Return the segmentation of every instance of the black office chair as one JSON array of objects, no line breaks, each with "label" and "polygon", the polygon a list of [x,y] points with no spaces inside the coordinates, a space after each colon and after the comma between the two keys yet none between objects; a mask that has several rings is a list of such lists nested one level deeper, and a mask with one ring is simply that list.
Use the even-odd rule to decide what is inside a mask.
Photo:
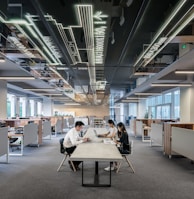
[{"label": "black office chair", "polygon": [[61,162],[57,170],[58,173],[60,169],[63,165],[66,159],[68,158],[72,167],[74,172],[76,172],[76,170],[73,163],[70,159],[70,156],[66,151],[63,145],[64,138],[62,138],[59,140],[60,146],[60,154],[61,152],[64,156],[64,157]]},{"label": "black office chair", "polygon": [[[135,173],[135,171],[132,164],[127,157],[127,156],[132,154],[133,152],[133,140],[129,142],[129,152],[127,153],[121,154],[123,158],[123,160],[125,160],[130,168],[132,169],[133,173]],[[118,173],[120,169],[121,165],[121,161],[118,165],[118,167],[116,171],[116,173]]]}]

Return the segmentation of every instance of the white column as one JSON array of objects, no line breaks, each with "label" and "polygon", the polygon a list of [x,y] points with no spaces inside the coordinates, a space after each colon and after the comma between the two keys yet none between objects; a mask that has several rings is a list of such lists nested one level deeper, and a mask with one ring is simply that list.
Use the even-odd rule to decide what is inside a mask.
[{"label": "white column", "polygon": [[48,98],[44,98],[43,101],[43,110],[42,108],[43,112],[43,116],[53,116],[53,101],[52,100]]},{"label": "white column", "polygon": [[7,117],[7,82],[2,80],[1,82],[0,80],[0,119],[6,119]]},{"label": "white column", "polygon": [[194,122],[194,87],[191,87],[187,88],[180,88],[180,121],[183,122]]},{"label": "white column", "polygon": [[19,115],[20,113],[20,98],[16,96],[16,100],[15,107],[16,105],[15,109],[16,117],[21,116]]},{"label": "white column", "polygon": [[29,117],[30,115],[30,102],[28,97],[26,100],[26,116]]}]

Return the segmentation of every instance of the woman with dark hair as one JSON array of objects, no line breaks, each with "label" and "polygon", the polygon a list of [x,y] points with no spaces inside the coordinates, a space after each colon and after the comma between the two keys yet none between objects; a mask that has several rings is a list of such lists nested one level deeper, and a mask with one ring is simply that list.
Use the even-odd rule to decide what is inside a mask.
[{"label": "woman with dark hair", "polygon": [[121,154],[128,154],[130,153],[129,140],[128,134],[126,130],[125,125],[121,122],[117,124],[118,132],[118,138],[119,138],[116,142],[119,150]]},{"label": "woman with dark hair", "polygon": [[[114,143],[116,143],[119,150],[121,154],[128,154],[130,153],[129,140],[128,134],[126,130],[125,125],[121,122],[117,124],[118,133],[117,131],[118,139],[114,141],[116,142]],[[117,169],[117,162],[114,162],[114,167],[112,163],[111,166],[112,167],[108,167],[103,170],[107,171],[110,171],[110,168],[113,172],[113,170]]]}]

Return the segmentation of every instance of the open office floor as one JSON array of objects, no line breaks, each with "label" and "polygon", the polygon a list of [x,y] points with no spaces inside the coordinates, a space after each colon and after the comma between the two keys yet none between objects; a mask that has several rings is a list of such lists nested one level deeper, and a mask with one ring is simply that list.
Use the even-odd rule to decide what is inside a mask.
[{"label": "open office floor", "polygon": [[[132,137],[130,138],[134,140],[134,152],[130,159],[135,169],[136,173],[134,175],[124,162],[118,174],[113,173],[112,178],[112,187],[108,188],[87,188],[81,186],[81,171],[74,173],[71,171],[67,164],[62,169],[60,173],[56,171],[59,164],[63,157],[59,152],[59,143],[58,141],[62,135],[59,136],[50,140],[45,140],[40,148],[26,146],[24,156],[20,157],[10,157],[10,164],[0,164],[0,199],[33,199],[37,198],[58,199],[87,199],[96,198],[103,199],[109,198],[113,199],[126,198],[140,199],[144,198],[155,199],[193,199],[194,191],[194,166],[187,158],[175,157],[170,160],[162,154],[161,147],[150,147],[148,143],[143,143],[139,140]],[[102,169],[108,164],[102,162],[101,167],[101,173],[106,181],[107,175],[109,174]],[[86,169],[93,171],[93,164],[88,162]]]}]

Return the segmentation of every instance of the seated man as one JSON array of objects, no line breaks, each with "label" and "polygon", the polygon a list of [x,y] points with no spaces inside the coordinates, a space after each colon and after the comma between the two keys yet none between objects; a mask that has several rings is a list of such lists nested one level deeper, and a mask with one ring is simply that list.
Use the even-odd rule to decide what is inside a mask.
[{"label": "seated man", "polygon": [[[63,144],[66,149],[67,153],[70,155],[72,154],[75,149],[77,145],[88,141],[88,138],[83,138],[79,136],[81,130],[82,130],[84,123],[80,121],[78,121],[75,123],[75,127],[73,127],[73,128],[69,130],[64,139],[64,140]],[[73,161],[73,163],[75,167],[76,170],[79,170],[79,167],[78,167],[81,162],[82,161]],[[72,166],[70,164],[70,168],[73,170]]]}]

